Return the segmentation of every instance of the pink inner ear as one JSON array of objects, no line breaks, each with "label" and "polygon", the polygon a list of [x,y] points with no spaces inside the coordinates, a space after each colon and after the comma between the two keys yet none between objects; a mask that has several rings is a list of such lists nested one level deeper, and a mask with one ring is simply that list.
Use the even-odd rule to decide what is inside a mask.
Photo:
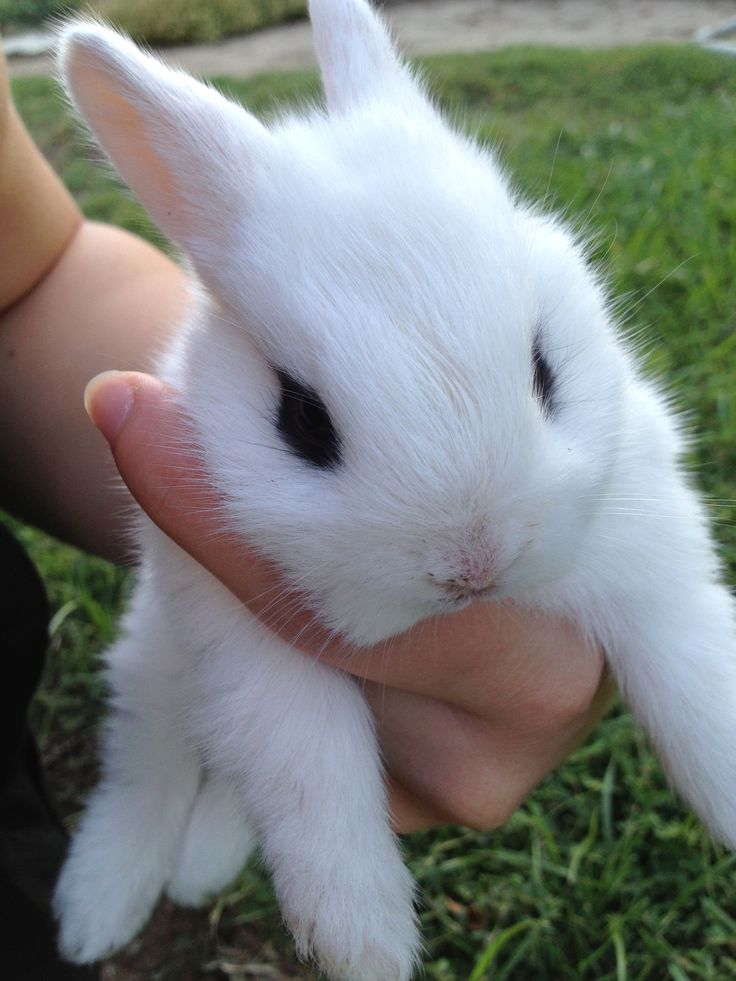
[{"label": "pink inner ear", "polygon": [[70,65],[69,77],[72,82],[75,100],[98,140],[122,177],[139,196],[157,222],[170,234],[177,234],[171,226],[176,204],[175,182],[165,161],[154,149],[150,128],[135,107],[133,97],[127,98],[122,94],[127,86],[124,75],[114,79],[106,66],[96,67],[84,62],[84,55],[76,54],[76,64]]},{"label": "pink inner ear", "polygon": [[[130,41],[98,25],[72,27],[62,42],[62,68],[70,93],[92,132],[122,178],[137,195],[161,230],[187,253],[204,282],[219,280],[222,254],[229,248],[228,236],[239,234],[239,225],[232,219],[235,212],[243,213],[255,160],[263,159],[272,138],[255,118],[210,88],[137,49]],[[217,236],[211,233],[217,215]]]}]

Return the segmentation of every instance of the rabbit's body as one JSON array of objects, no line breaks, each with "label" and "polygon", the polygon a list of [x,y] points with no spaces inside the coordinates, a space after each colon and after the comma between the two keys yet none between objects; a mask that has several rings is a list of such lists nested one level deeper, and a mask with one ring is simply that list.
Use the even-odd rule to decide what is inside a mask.
[{"label": "rabbit's body", "polygon": [[[602,644],[623,692],[650,735],[673,781],[721,840],[736,844],[736,635],[733,600],[723,585],[703,510],[679,469],[681,436],[663,397],[639,376],[632,356],[616,335],[603,291],[578,246],[555,221],[513,199],[491,156],[448,129],[395,57],[381,26],[361,0],[312,0],[312,14],[330,111],[286,120],[269,130],[217,95],[141,56],[130,44],[93,24],[69,28],[63,55],[67,84],[112,158],[164,229],[186,249],[207,288],[162,366],[163,376],[186,397],[208,471],[224,500],[223,520],[278,563],[293,583],[309,594],[324,623],[360,644],[379,640],[478,597],[508,599],[571,617]],[[62,948],[77,961],[94,960],[132,937],[162,890],[183,902],[198,902],[236,874],[256,839],[270,867],[281,908],[303,954],[311,953],[332,977],[384,981],[409,978],[418,948],[411,883],[389,829],[379,756],[370,715],[358,686],[347,677],[290,648],[145,519],[140,522],[143,568],[122,638],[109,653],[111,716],[103,754],[104,774],[77,834],[57,892]]]},{"label": "rabbit's body", "polygon": [[417,941],[412,904],[412,883],[387,824],[381,772],[368,709],[357,687],[344,676],[291,652],[200,567],[152,528],[149,545],[157,538],[153,562],[147,562],[125,626],[125,636],[108,652],[112,710],[104,745],[104,774],[85,814],[59,887],[63,950],[79,961],[95,960],[130,939],[146,921],[163,889],[176,901],[196,906],[229,883],[242,867],[256,839],[252,829],[270,829],[259,838],[283,912],[303,956],[315,951],[326,970],[337,977],[378,978],[408,976]]}]

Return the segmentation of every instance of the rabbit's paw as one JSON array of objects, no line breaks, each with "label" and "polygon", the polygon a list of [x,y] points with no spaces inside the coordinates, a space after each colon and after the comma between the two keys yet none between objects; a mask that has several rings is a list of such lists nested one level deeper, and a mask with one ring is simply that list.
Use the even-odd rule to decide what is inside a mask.
[{"label": "rabbit's paw", "polygon": [[414,884],[402,862],[396,860],[392,869],[381,869],[377,875],[368,861],[364,870],[334,868],[331,882],[322,877],[317,889],[313,881],[302,886],[292,878],[288,885],[288,898],[281,903],[285,918],[294,936],[298,955],[303,959],[312,958],[332,981],[409,981],[416,965],[420,941],[412,900]]},{"label": "rabbit's paw", "polygon": [[208,777],[198,793],[187,827],[175,870],[166,888],[168,896],[181,905],[198,906],[225,887],[241,870],[256,842],[255,835],[245,820],[242,803],[230,785],[224,778]]},{"label": "rabbit's paw", "polygon": [[56,886],[54,905],[59,922],[59,948],[67,959],[79,964],[95,962],[126,944],[138,931],[148,918],[160,892],[162,883],[155,869],[146,868],[144,863],[129,854],[123,863],[116,860],[118,856],[102,854],[100,850],[73,847]]},{"label": "rabbit's paw", "polygon": [[170,873],[173,845],[177,836],[175,823],[162,821],[160,808],[132,806],[146,798],[140,793],[134,801],[114,787],[102,786],[95,792],[74,838],[57,884],[54,899],[54,908],[60,923],[59,946],[64,956],[77,963],[90,963],[103,957],[127,943],[148,919]]}]

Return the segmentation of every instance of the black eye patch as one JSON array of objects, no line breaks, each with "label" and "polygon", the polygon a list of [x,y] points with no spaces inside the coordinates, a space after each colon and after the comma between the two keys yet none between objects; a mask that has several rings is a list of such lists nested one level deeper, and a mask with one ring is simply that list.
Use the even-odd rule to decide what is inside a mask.
[{"label": "black eye patch", "polygon": [[276,421],[276,428],[286,444],[300,459],[322,469],[335,468],[341,461],[340,441],[326,406],[317,393],[283,370],[275,368],[281,389]]},{"label": "black eye patch", "polygon": [[546,415],[551,416],[554,410],[555,379],[551,368],[541,349],[539,337],[535,337],[532,350],[533,383],[532,388],[534,396],[539,400]]}]

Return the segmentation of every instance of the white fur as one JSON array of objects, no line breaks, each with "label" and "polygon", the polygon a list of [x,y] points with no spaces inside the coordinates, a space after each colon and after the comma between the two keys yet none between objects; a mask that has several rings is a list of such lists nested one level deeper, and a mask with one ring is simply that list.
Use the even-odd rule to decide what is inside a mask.
[{"label": "white fur", "polygon": [[[138,51],[127,39],[91,22],[72,23],[61,37],[61,66],[71,96],[120,171],[162,227],[187,253],[205,287],[161,370],[182,395],[197,427],[207,468],[226,502],[221,520],[278,562],[295,585],[307,592],[326,625],[361,643],[389,637],[421,619],[459,606],[442,580],[496,581],[495,595],[571,616],[603,643],[619,683],[676,785],[721,841],[736,845],[736,673],[733,600],[724,588],[702,508],[680,469],[681,436],[661,394],[643,379],[615,329],[603,290],[578,245],[558,222],[515,201],[491,154],[449,129],[395,56],[385,29],[363,0],[312,0],[311,13],[330,111],[284,118],[267,128],[220,95]],[[198,902],[236,873],[257,835],[299,950],[334,978],[405,981],[419,951],[411,884],[388,825],[380,762],[370,715],[356,683],[285,645],[185,554],[142,518],[143,571],[121,641],[108,653],[112,699],[102,782],[93,796],[57,888],[62,950],[76,961],[92,961],[123,943],[139,929],[161,889],[184,902]],[[326,471],[300,461],[282,443],[274,426],[279,390],[272,366],[283,368],[322,395],[341,438],[342,464]],[[536,332],[556,378],[553,415],[547,418],[533,393],[531,351]]]}]

